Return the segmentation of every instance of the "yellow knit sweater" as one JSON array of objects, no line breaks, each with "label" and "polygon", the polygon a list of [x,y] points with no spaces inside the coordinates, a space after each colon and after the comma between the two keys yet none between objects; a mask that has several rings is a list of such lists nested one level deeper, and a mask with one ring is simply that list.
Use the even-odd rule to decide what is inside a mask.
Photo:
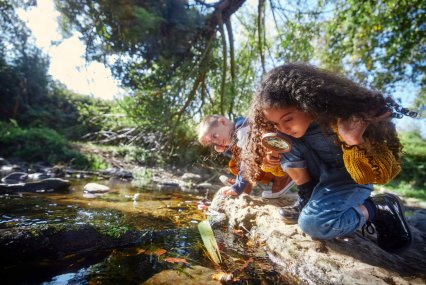
[{"label": "yellow knit sweater", "polygon": [[385,184],[391,180],[400,172],[401,168],[393,154],[389,149],[386,144],[373,144],[369,142],[366,142],[361,145],[353,146],[349,146],[344,143],[339,135],[339,140],[342,142],[343,158],[345,166],[354,181],[359,184]]},{"label": "yellow knit sweater", "polygon": [[271,173],[275,176],[280,177],[282,177],[286,175],[284,171],[282,170],[281,166],[273,167],[268,167],[264,165],[261,165],[261,169],[262,171]]}]

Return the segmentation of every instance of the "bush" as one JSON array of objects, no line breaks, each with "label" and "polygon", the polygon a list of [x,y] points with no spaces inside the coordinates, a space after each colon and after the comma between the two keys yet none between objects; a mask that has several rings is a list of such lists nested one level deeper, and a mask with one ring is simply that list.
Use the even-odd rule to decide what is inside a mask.
[{"label": "bush", "polygon": [[401,141],[404,147],[403,151],[404,153],[401,164],[402,168],[401,173],[397,177],[397,181],[404,181],[416,188],[426,189],[426,142],[418,133],[414,132],[407,133],[403,133],[401,136]]},{"label": "bush", "polygon": [[77,167],[84,168],[90,165],[90,160],[72,148],[65,138],[53,130],[45,128],[22,128],[2,122],[0,122],[0,155],[6,157],[15,157],[27,162],[44,162],[50,164],[55,164],[59,163],[72,164]]}]

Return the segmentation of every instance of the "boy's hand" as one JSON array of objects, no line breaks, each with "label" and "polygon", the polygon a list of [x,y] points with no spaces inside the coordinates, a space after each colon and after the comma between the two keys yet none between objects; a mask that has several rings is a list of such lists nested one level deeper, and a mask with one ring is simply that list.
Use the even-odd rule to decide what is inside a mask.
[{"label": "boy's hand", "polygon": [[219,189],[219,193],[220,195],[229,196],[238,196],[238,193],[233,190],[230,186],[225,186]]},{"label": "boy's hand", "polygon": [[379,116],[369,119],[365,119],[353,116],[346,120],[340,119],[339,117],[337,124],[338,132],[344,141],[347,145],[358,145],[364,143],[363,135],[367,127],[372,123],[380,122],[389,118],[391,114],[389,111]]}]

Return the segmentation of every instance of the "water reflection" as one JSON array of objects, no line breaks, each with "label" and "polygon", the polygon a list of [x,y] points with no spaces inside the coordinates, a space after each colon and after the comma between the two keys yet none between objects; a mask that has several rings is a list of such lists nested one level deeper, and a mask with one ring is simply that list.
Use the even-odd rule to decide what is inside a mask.
[{"label": "water reflection", "polygon": [[[43,227],[57,225],[64,227],[68,225],[92,225],[107,231],[119,231],[114,233],[120,233],[129,229],[144,232],[141,244],[106,250],[91,250],[83,252],[77,252],[56,258],[42,258],[11,264],[1,269],[0,275],[17,284],[139,284],[162,270],[175,268],[179,265],[165,261],[165,257],[183,258],[193,265],[200,265],[213,268],[213,265],[205,254],[197,228],[197,223],[207,218],[203,211],[211,198],[205,193],[185,193],[175,189],[154,189],[133,187],[128,183],[112,183],[108,185],[110,189],[109,193],[88,198],[84,195],[83,186],[88,181],[73,181],[73,190],[68,193],[41,193],[10,196],[6,195],[0,196],[1,211],[0,216],[0,229],[29,228],[35,231]],[[246,258],[239,253],[241,260]],[[160,249],[164,253],[158,255]]]}]

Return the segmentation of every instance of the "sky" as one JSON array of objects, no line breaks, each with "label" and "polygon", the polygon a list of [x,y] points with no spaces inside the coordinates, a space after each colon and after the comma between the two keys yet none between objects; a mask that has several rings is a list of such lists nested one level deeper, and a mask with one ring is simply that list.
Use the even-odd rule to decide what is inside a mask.
[{"label": "sky", "polygon": [[105,68],[103,64],[97,62],[87,63],[84,58],[85,48],[83,44],[79,39],[77,33],[71,37],[64,40],[59,31],[59,27],[56,20],[60,13],[55,10],[52,0],[37,1],[37,6],[28,11],[18,10],[18,14],[31,30],[35,39],[36,46],[43,50],[50,58],[50,64],[49,73],[55,79],[60,81],[70,89],[80,94],[93,96],[105,99],[112,99],[126,93],[125,91],[119,88],[116,80],[114,80],[109,69]]},{"label": "sky", "polygon": [[[96,62],[87,63],[84,58],[85,46],[79,39],[79,34],[75,33],[71,38],[63,39],[59,31],[59,27],[56,20],[59,14],[54,7],[53,0],[37,1],[37,6],[27,11],[22,10],[18,10],[18,14],[31,30],[35,39],[36,46],[43,50],[50,58],[50,64],[49,73],[55,79],[60,81],[70,89],[80,94],[106,99],[118,98],[125,94],[125,90],[118,87],[118,82],[112,76],[110,70],[106,68],[103,64]],[[404,131],[415,129],[420,129],[422,136],[426,138],[426,119],[421,120],[409,118],[395,121],[399,130]],[[409,106],[412,102],[417,91],[415,86],[402,84],[393,95],[397,98],[401,98],[404,106]],[[253,0],[249,0],[247,4],[255,6]]]}]

